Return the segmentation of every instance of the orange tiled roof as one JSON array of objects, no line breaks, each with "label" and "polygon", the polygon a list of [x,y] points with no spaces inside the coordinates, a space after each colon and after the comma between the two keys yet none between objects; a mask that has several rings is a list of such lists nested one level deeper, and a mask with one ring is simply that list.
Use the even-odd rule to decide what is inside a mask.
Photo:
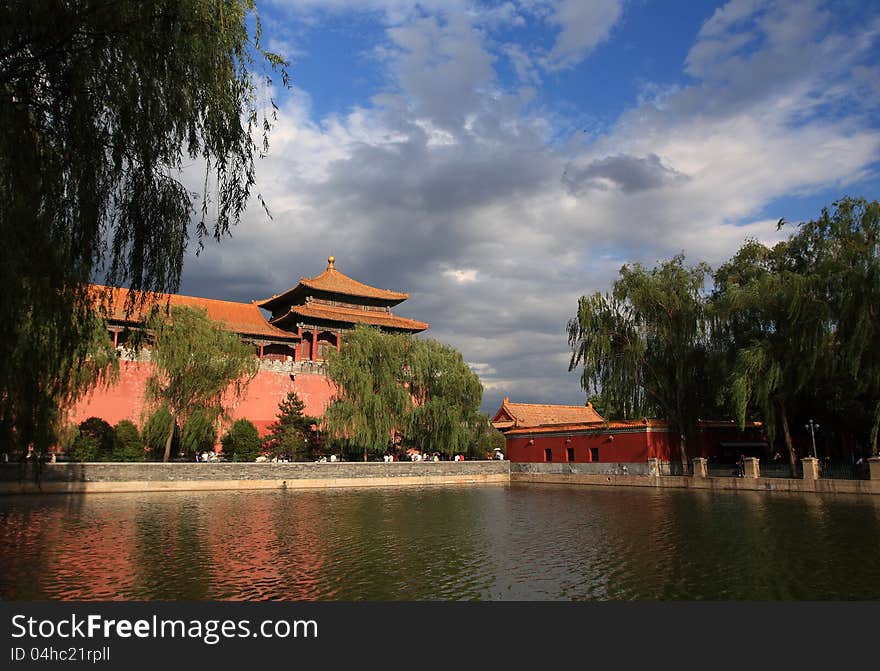
[{"label": "orange tiled roof", "polygon": [[[665,429],[670,427],[668,420],[649,418],[644,418],[637,420],[626,420],[583,422],[525,427],[518,427],[506,432],[506,435],[523,435],[556,432],[567,432],[597,430],[622,430],[640,428]],[[698,424],[699,428],[732,428],[739,429],[738,423],[732,420],[699,420]],[[761,428],[761,422],[747,422],[745,428]],[[502,422],[492,422],[497,428]]]},{"label": "orange tiled roof", "polygon": [[392,301],[398,303],[409,298],[408,293],[399,292],[373,287],[354,280],[335,269],[335,258],[331,256],[328,260],[328,267],[323,273],[311,278],[302,277],[298,285],[272,297],[258,302],[258,306],[266,308],[280,298],[295,291],[302,286],[315,290],[330,292],[338,294]]},{"label": "orange tiled roof", "polygon": [[497,428],[506,428],[506,422],[513,421],[513,428],[521,428],[551,425],[578,424],[604,421],[590,403],[584,406],[513,403],[506,397],[492,421]]},{"label": "orange tiled roof", "polygon": [[400,317],[388,313],[369,310],[363,310],[310,303],[302,305],[293,305],[287,313],[272,322],[277,323],[293,315],[297,315],[308,318],[350,323],[363,323],[378,326],[417,332],[425,330],[429,327],[428,323]]},{"label": "orange tiled roof", "polygon": [[[181,306],[205,309],[211,319],[222,322],[230,330],[240,334],[266,336],[287,340],[291,340],[292,334],[268,323],[255,303],[243,303],[172,294],[153,294],[156,303],[164,305],[166,301],[172,306]],[[146,318],[144,308],[136,308],[132,315],[126,316],[125,305],[130,291],[125,288],[113,289],[106,318],[118,321],[141,322]],[[98,293],[109,289],[99,285],[92,286],[98,301]]]}]

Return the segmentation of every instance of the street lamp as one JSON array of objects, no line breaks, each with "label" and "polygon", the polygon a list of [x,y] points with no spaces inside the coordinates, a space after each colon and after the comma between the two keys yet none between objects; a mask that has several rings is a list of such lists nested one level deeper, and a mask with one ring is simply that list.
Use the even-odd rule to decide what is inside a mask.
[{"label": "street lamp", "polygon": [[813,454],[814,458],[817,458],[817,455],[815,439],[815,430],[819,430],[820,426],[819,424],[810,419],[808,424],[805,425],[805,429],[809,429],[811,433]]}]

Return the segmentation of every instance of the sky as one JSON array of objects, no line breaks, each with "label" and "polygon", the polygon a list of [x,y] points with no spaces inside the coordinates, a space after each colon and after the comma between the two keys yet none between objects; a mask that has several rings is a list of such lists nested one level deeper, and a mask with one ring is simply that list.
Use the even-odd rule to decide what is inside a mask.
[{"label": "sky", "polygon": [[245,302],[269,297],[323,271],[331,254],[338,270],[366,284],[410,293],[394,313],[431,323],[425,335],[456,347],[484,383],[483,411],[494,413],[505,396],[515,402],[585,404],[579,371],[570,372],[566,327],[582,295],[608,291],[625,263],[640,262],[650,267],[677,254],[718,267],[749,237],[771,244],[793,231],[775,223],[809,221],[844,195],[880,198],[880,1],[646,0],[511,0],[496,2],[452,0],[263,0],[257,2],[265,43],[290,61],[291,88],[271,91],[280,110],[268,155],[257,163],[257,189],[269,205],[271,219],[254,201],[230,237],[186,257],[180,291],[185,294]]}]

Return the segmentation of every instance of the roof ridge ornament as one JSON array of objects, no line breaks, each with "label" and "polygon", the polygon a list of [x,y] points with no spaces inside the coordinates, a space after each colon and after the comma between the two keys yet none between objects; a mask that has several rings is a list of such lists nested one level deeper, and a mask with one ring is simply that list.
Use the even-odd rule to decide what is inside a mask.
[{"label": "roof ridge ornament", "polygon": [[327,260],[328,260],[328,265],[327,270],[335,269],[335,256],[331,255],[330,255]]}]

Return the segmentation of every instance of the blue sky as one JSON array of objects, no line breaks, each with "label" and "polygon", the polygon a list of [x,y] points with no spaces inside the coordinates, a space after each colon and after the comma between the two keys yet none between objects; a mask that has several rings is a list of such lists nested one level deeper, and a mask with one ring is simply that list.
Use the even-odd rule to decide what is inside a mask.
[{"label": "blue sky", "polygon": [[252,206],[228,240],[186,260],[181,292],[247,302],[266,297],[322,271],[332,253],[341,271],[369,284],[411,293],[397,313],[432,323],[428,335],[458,347],[484,383],[484,410],[493,412],[505,395],[519,402],[584,403],[576,372],[569,372],[565,326],[581,295],[608,289],[625,261],[652,264],[684,250],[689,260],[715,266],[733,254],[746,237],[777,241],[776,220],[809,220],[843,194],[878,198],[880,167],[880,3],[799,1],[521,0],[478,2],[459,0],[262,0],[258,5],[267,44],[290,59],[291,91],[274,91],[280,110],[269,156],[258,164],[258,188],[272,209],[272,220]]}]

